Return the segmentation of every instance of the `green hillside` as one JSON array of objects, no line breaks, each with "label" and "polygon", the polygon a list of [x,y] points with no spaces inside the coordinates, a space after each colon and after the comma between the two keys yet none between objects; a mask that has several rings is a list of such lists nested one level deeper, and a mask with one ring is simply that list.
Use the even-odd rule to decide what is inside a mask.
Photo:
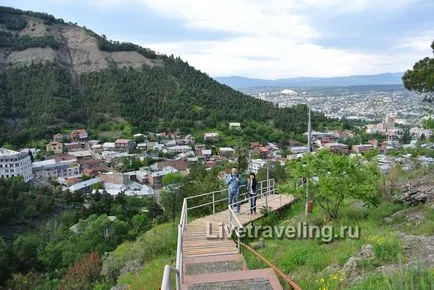
[{"label": "green hillside", "polygon": [[[119,125],[120,121],[129,125],[134,130],[178,130],[188,134],[192,129],[215,128],[219,122],[236,121],[248,121],[267,122],[271,125],[286,132],[304,132],[307,123],[305,106],[288,109],[277,109],[270,103],[255,99],[216,82],[207,75],[195,69],[179,58],[158,54],[149,49],[132,44],[106,40],[105,36],[99,36],[89,30],[42,13],[28,12],[0,6],[0,119],[2,125],[0,131],[0,144],[9,143],[17,146],[27,144],[32,140],[46,139],[59,130],[83,126],[95,131],[108,131]],[[327,120],[322,116],[316,115],[314,126]],[[88,43],[79,43],[84,36]]]}]

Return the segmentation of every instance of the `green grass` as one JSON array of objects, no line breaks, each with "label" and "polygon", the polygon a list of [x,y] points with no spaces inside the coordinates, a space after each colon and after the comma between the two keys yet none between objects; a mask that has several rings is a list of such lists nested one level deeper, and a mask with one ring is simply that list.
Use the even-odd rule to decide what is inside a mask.
[{"label": "green grass", "polygon": [[[177,246],[177,227],[173,224],[162,224],[156,226],[151,230],[145,233],[133,242],[126,242],[117,247],[114,251],[110,253],[104,261],[104,265],[103,267],[111,279],[117,279],[117,274],[127,261],[138,261],[145,264],[158,258],[175,255]],[[162,274],[163,270],[163,266],[159,270]]]},{"label": "green grass", "polygon": [[355,290],[375,290],[379,289],[390,290],[429,290],[434,289],[434,269],[427,270],[427,269],[415,267],[416,268],[400,269],[397,273],[385,275],[376,273],[370,275],[366,277],[361,281],[348,289]]},{"label": "green grass", "polygon": [[[148,263],[146,263],[141,271],[137,273],[129,273],[120,277],[117,283],[118,286],[126,286],[132,290],[158,289],[161,287],[164,266],[167,264],[174,264],[174,259],[171,257],[163,257],[152,260]],[[175,283],[172,284],[175,285]]]},{"label": "green grass", "polygon": [[[340,225],[356,226],[360,228],[360,239],[335,239],[328,243],[318,240],[308,240],[264,239],[265,248],[257,250],[296,282],[303,289],[336,289],[343,286],[343,273],[334,271],[325,272],[324,269],[331,265],[335,265],[337,269],[341,267],[358,252],[362,245],[371,244],[376,257],[372,259],[362,261],[359,267],[368,272],[373,272],[381,265],[404,262],[402,255],[402,244],[397,235],[397,231],[386,218],[396,212],[403,210],[404,206],[384,201],[377,207],[366,208],[355,205],[356,200],[348,200],[343,206],[338,219],[328,222],[321,209],[317,206],[309,219],[309,223],[320,226],[331,225],[338,229]],[[266,224],[295,225],[299,222],[304,220],[304,202],[299,202],[291,208],[274,217],[267,217],[270,221],[260,221],[256,224]],[[417,273],[412,272],[401,272],[401,282],[406,281],[415,285],[430,285],[426,274]],[[420,232],[425,232],[431,229],[433,217],[432,209],[423,208],[426,217],[423,223],[413,228]],[[268,268],[261,261],[251,254],[243,251],[249,269]],[[395,282],[393,277],[379,277],[377,273],[368,284],[377,285],[366,289],[383,289],[378,285],[387,285],[388,281]]]}]

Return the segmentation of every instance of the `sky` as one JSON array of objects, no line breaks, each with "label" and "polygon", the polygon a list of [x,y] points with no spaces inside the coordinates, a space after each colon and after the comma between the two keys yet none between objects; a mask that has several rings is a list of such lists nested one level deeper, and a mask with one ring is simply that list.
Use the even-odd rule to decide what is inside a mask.
[{"label": "sky", "polygon": [[430,0],[213,0],[11,0],[0,0],[0,4],[20,9],[44,12],[88,28],[99,34],[105,34],[109,39],[132,42],[165,54],[179,56],[190,64],[211,76],[239,76],[269,79],[296,77],[326,77],[382,73],[387,72],[403,72],[421,58],[432,55],[431,43],[434,39],[434,1]]}]

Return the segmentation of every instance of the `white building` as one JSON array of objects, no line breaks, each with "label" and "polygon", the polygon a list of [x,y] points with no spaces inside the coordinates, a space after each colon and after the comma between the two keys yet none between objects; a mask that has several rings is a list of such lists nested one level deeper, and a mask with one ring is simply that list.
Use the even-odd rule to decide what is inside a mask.
[{"label": "white building", "polygon": [[192,150],[192,148],[191,146],[183,145],[179,145],[175,146],[169,147],[167,149],[168,152],[173,153],[185,153]]},{"label": "white building", "polygon": [[288,149],[290,150],[292,154],[298,154],[307,153],[309,148],[307,147],[309,146],[293,146]]},{"label": "white building", "polygon": [[92,179],[77,183],[63,190],[69,189],[72,193],[76,191],[83,190],[87,189],[96,184],[101,182],[102,181],[98,178],[94,178]]},{"label": "white building", "polygon": [[80,176],[80,168],[76,160],[58,162],[54,159],[50,159],[48,160],[40,161],[32,163],[32,171],[35,178],[46,179],[71,178]]},{"label": "white building", "polygon": [[218,141],[219,137],[219,134],[217,133],[204,133],[204,141],[214,141],[212,142]]},{"label": "white building", "polygon": [[256,173],[254,174],[258,173],[259,169],[266,165],[268,163],[264,160],[260,159],[252,159],[250,163],[248,169],[251,172]]},{"label": "white building", "polygon": [[414,127],[409,130],[411,135],[414,137],[417,137],[419,140],[423,134],[426,137],[424,138],[428,138],[432,135],[432,131],[428,129],[418,128],[419,127]]},{"label": "white building", "polygon": [[105,142],[103,145],[103,150],[114,150],[115,148],[115,143],[113,142]]},{"label": "white building", "polygon": [[22,176],[26,182],[32,179],[32,165],[30,156],[28,151],[24,151],[18,152],[2,148],[0,148],[0,178],[8,178],[16,176]]},{"label": "white building", "polygon": [[233,122],[229,123],[229,128],[232,129],[240,130],[241,128],[241,124],[238,122]]}]

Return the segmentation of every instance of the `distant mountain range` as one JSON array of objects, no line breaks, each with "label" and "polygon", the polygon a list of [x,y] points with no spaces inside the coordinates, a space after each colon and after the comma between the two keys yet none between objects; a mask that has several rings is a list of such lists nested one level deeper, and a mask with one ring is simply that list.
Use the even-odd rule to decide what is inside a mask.
[{"label": "distant mountain range", "polygon": [[301,77],[281,79],[272,80],[260,79],[255,79],[237,76],[223,77],[214,77],[215,80],[221,83],[237,89],[253,87],[274,87],[295,86],[310,87],[333,86],[346,86],[369,85],[397,85],[402,84],[402,79],[403,73],[399,72],[397,73],[387,73],[372,75],[362,75],[348,76],[324,78],[316,77]]}]

